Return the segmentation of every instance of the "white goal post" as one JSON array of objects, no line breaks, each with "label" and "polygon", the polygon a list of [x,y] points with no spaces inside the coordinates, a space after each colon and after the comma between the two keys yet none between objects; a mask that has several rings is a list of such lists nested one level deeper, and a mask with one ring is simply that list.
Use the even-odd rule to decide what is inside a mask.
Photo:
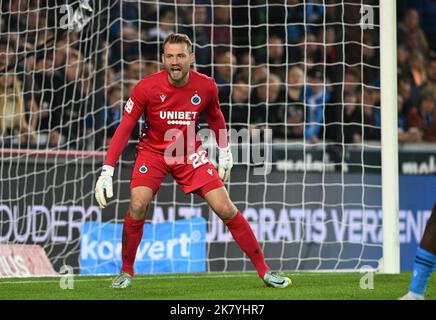
[{"label": "white goal post", "polygon": [[380,46],[381,104],[381,127],[382,135],[381,139],[382,153],[382,199],[383,221],[383,262],[381,271],[384,273],[395,274],[400,272],[399,208],[398,132],[397,123],[397,50],[397,33],[396,0],[384,0],[380,2]]}]

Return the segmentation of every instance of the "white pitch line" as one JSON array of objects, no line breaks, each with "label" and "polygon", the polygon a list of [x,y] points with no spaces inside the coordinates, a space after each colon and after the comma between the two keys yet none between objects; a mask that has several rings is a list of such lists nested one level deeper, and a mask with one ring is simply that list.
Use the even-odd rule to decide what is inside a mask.
[{"label": "white pitch line", "polygon": [[[188,279],[219,278],[226,278],[245,277],[249,277],[254,275],[219,275],[211,276],[213,275],[205,276],[201,275],[197,276],[163,276],[139,277],[135,279],[135,281],[142,280],[154,280],[177,279]],[[15,284],[38,283],[55,283],[59,282],[59,281],[62,276],[60,276],[55,279],[45,280],[32,280],[10,281],[0,281],[0,285],[3,284]],[[99,279],[78,279],[75,277],[81,277],[84,275],[74,275],[74,281],[81,282],[101,281],[112,280],[116,275],[112,277],[102,277]]]},{"label": "white pitch line", "polygon": [[[140,275],[140,277],[135,278],[135,281],[142,280],[150,281],[151,280],[179,279],[199,279],[204,278],[208,279],[219,278],[227,278],[246,277],[250,277],[254,275],[254,271],[252,274],[239,274],[235,275],[229,274],[192,275],[166,276]],[[108,281],[113,279],[116,275],[111,276],[93,275],[73,275],[75,282],[81,282],[104,281]],[[41,280],[36,280],[39,278],[37,277],[32,280],[8,281],[2,281],[0,278],[0,284],[16,284],[39,283],[55,283],[59,282],[60,278],[66,275],[61,275],[57,276],[53,276],[53,279]],[[330,273],[315,273],[307,272],[295,273],[290,273],[284,272],[288,275],[293,277],[296,276],[305,276],[309,275],[313,276],[330,275]],[[82,277],[87,277],[92,276],[101,277],[98,279],[79,279]]]}]

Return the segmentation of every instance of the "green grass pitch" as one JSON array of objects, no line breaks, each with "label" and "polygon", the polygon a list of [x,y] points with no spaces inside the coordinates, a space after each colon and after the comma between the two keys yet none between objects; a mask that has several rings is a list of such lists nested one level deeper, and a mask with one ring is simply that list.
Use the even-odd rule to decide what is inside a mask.
[{"label": "green grass pitch", "polygon": [[[140,275],[134,278],[132,287],[124,289],[115,290],[110,287],[113,276],[74,276],[74,289],[60,289],[60,277],[26,278],[0,278],[0,299],[17,300],[50,300],[54,299],[73,300],[101,299],[108,300],[142,299],[153,300],[157,299],[168,300],[291,300],[316,300],[320,299],[335,300],[350,300],[397,299],[407,292],[411,275],[410,273],[402,273],[398,275],[390,275],[374,274],[373,283],[373,289],[361,289],[360,285],[363,274],[357,273],[311,273],[307,272],[295,273],[286,273],[293,281],[292,285],[284,289],[267,288],[254,272],[237,273],[233,272],[219,273],[178,274]],[[434,274],[430,280],[425,299],[436,299],[436,278]],[[362,281],[369,285],[370,281]]]}]

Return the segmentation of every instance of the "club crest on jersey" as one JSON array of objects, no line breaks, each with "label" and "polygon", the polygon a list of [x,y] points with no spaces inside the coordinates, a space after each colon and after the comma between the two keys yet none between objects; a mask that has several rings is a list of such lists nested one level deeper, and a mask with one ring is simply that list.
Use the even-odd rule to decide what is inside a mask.
[{"label": "club crest on jersey", "polygon": [[191,98],[191,103],[196,106],[200,104],[201,102],[201,98],[198,94],[197,91]]},{"label": "club crest on jersey", "polygon": [[148,170],[148,169],[144,164],[139,168],[139,172],[145,174]]}]

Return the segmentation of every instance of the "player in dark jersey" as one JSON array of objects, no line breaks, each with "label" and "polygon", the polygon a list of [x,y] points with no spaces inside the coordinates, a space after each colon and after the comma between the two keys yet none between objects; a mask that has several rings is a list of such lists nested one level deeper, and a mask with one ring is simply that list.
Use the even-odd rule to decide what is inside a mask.
[{"label": "player in dark jersey", "polygon": [[426,225],[420,244],[417,249],[414,262],[412,275],[412,279],[411,279],[408,293],[401,298],[401,300],[424,300],[428,283],[434,268],[436,265],[436,202],[433,207],[431,215]]},{"label": "player in dark jersey", "polygon": [[[95,196],[101,208],[106,206],[105,192],[108,198],[113,197],[112,180],[114,168],[138,120],[144,114],[145,122],[137,148],[137,155],[131,178],[131,195],[129,208],[124,220],[122,242],[122,270],[112,283],[112,288],[124,288],[130,286],[134,272],[133,267],[137,249],[142,238],[144,224],[148,207],[166,175],[170,173],[185,193],[196,193],[207,201],[211,208],[227,226],[236,242],[251,260],[261,278],[269,286],[281,288],[287,287],[292,282],[289,278],[271,271],[266,263],[261,249],[249,224],[230,199],[222,181],[228,179],[233,163],[233,159],[228,142],[226,124],[219,106],[217,85],[214,80],[191,69],[194,58],[191,40],[185,34],[171,34],[164,41],[162,58],[164,70],[144,78],[134,88],[129,99],[124,108],[122,120],[111,141],[103,167],[95,188]],[[218,170],[209,162],[195,131],[200,115],[204,110],[210,128],[215,134],[219,151]]]}]

